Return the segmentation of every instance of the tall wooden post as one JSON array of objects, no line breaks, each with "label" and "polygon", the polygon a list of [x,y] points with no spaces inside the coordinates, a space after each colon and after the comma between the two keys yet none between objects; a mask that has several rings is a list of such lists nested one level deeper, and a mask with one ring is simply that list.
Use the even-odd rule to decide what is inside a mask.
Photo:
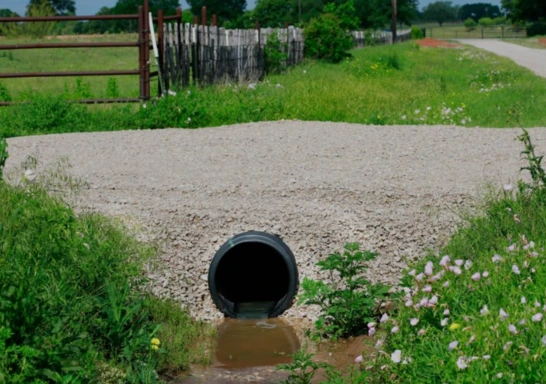
[{"label": "tall wooden post", "polygon": [[149,0],[144,0],[143,13],[144,11],[144,23],[143,38],[145,46],[144,53],[144,62],[145,66],[144,70],[145,84],[145,99],[149,99],[151,94],[150,77],[150,37],[149,12]]},{"label": "tall wooden post", "polygon": [[391,0],[392,8],[392,18],[391,25],[392,39],[392,43],[395,44],[396,43],[397,33],[397,0]]}]

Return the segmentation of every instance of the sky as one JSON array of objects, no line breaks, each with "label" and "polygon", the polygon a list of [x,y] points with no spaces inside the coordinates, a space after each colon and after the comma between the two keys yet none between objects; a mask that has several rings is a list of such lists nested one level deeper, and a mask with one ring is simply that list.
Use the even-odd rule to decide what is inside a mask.
[{"label": "sky", "polygon": [[[99,11],[101,7],[106,6],[110,7],[114,6],[117,0],[76,0],[76,9],[78,15],[94,15]],[[28,0],[0,0],[0,9],[7,8],[20,14],[24,15],[26,6],[28,4]],[[468,3],[487,2],[500,6],[500,0],[478,0],[474,1],[470,0],[455,0],[451,3],[458,5],[462,5]],[[419,9],[421,9],[430,3],[437,0],[419,0]],[[252,9],[255,4],[255,0],[247,0],[247,9]],[[188,9],[187,3],[181,1],[183,9]]]}]

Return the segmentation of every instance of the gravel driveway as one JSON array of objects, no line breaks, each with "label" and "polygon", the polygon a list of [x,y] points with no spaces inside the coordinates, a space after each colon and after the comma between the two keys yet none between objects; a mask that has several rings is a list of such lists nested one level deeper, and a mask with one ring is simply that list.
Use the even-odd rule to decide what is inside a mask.
[{"label": "gravel driveway", "polygon": [[[206,275],[210,261],[221,244],[231,236],[247,230],[261,230],[280,235],[296,254],[301,276],[318,277],[318,272],[314,266],[319,258],[339,249],[348,241],[359,241],[365,248],[377,250],[380,254],[369,270],[369,279],[394,284],[407,261],[421,256],[427,248],[435,248],[447,240],[455,225],[452,210],[470,205],[487,180],[498,186],[519,176],[521,144],[515,139],[520,131],[515,129],[475,129],[440,126],[377,126],[291,121],[280,121],[195,130],[174,129],[50,135],[9,139],[8,171],[18,165],[29,155],[34,155],[45,165],[66,155],[73,166],[70,172],[90,183],[80,207],[90,208],[140,224],[147,235],[162,242],[164,269],[154,275],[156,294],[172,296],[188,306],[194,315],[208,319],[219,317],[208,295]],[[541,154],[546,148],[546,130],[533,129],[531,135]],[[286,315],[314,317],[315,312],[293,307]]]},{"label": "gravel driveway", "polygon": [[478,48],[486,50],[495,54],[509,58],[519,65],[529,69],[539,76],[546,77],[546,50],[534,49],[515,44],[504,42],[499,40],[489,39],[459,39],[461,43],[472,45]]}]

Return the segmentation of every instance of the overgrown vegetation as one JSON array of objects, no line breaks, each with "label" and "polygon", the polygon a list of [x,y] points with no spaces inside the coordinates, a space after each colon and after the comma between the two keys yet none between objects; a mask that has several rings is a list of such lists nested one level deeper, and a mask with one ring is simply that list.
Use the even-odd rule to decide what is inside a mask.
[{"label": "overgrown vegetation", "polygon": [[[58,198],[50,195],[44,185],[54,185],[52,181],[42,183],[32,160],[25,162],[25,172],[19,183],[13,185],[0,181],[0,382],[9,384],[28,383],[75,383],[88,382],[111,383],[159,383],[158,371],[185,369],[191,361],[203,361],[205,350],[195,350],[194,344],[208,332],[208,326],[194,321],[175,303],[163,301],[148,294],[142,268],[153,261],[155,249],[134,240],[122,224],[92,213],[78,215]],[[0,172],[7,156],[5,141],[0,139]]]},{"label": "overgrown vegetation", "polygon": [[377,254],[367,251],[361,251],[358,243],[349,243],[344,246],[344,254],[336,253],[330,254],[327,258],[316,263],[322,271],[329,271],[331,280],[342,279],[339,283],[325,283],[319,280],[313,280],[305,277],[301,285],[302,292],[298,298],[298,305],[318,305],[321,311],[319,318],[315,323],[315,335],[319,337],[327,336],[335,340],[341,337],[356,336],[372,329],[378,312],[379,305],[388,293],[389,287],[379,284],[373,284],[362,277],[366,267],[366,263],[374,259]]}]

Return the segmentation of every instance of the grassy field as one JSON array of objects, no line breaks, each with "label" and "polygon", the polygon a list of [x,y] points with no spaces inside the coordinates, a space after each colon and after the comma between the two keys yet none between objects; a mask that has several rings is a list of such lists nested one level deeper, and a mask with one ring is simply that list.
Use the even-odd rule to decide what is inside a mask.
[{"label": "grassy field", "polygon": [[445,23],[440,27],[438,23],[427,22],[415,25],[416,27],[426,29],[426,36],[441,39],[470,39],[493,38],[517,39],[526,37],[526,29],[524,28],[515,32],[511,25],[499,26],[484,28],[478,26],[472,29],[467,28],[461,23]]},{"label": "grassy field", "polygon": [[[203,88],[193,87],[179,91],[177,96],[150,102],[145,105],[88,107],[66,103],[65,99],[78,96],[81,89],[90,90],[89,96],[99,96],[106,85],[95,85],[95,79],[72,80],[67,86],[66,96],[54,96],[64,92],[64,81],[54,80],[58,87],[46,92],[34,91],[30,97],[35,102],[14,107],[0,109],[0,134],[11,136],[49,133],[173,127],[192,128],[258,121],[286,119],[313,120],[385,125],[390,124],[453,124],[465,126],[507,127],[512,125],[506,119],[508,111],[517,103],[523,114],[521,123],[525,126],[546,126],[546,117],[543,112],[543,106],[546,102],[546,80],[538,77],[508,60],[468,47],[456,49],[436,48],[421,48],[412,42],[392,46],[378,46],[352,52],[354,56],[338,65],[310,62],[291,69],[282,75],[269,76],[257,85],[226,85]],[[29,97],[24,86],[14,81],[10,83],[1,82],[0,95],[14,95],[13,99],[25,100]],[[119,83],[123,91],[131,92],[132,83]],[[115,65],[104,60],[105,66],[109,68]],[[11,64],[10,70],[16,69],[16,64]],[[134,91],[138,85],[135,78]]]},{"label": "grassy field", "polygon": [[535,49],[546,49],[546,45],[538,41],[539,37],[540,38],[544,39],[546,37],[540,36],[538,37],[529,38],[523,39],[505,39],[504,41],[516,44]]}]

